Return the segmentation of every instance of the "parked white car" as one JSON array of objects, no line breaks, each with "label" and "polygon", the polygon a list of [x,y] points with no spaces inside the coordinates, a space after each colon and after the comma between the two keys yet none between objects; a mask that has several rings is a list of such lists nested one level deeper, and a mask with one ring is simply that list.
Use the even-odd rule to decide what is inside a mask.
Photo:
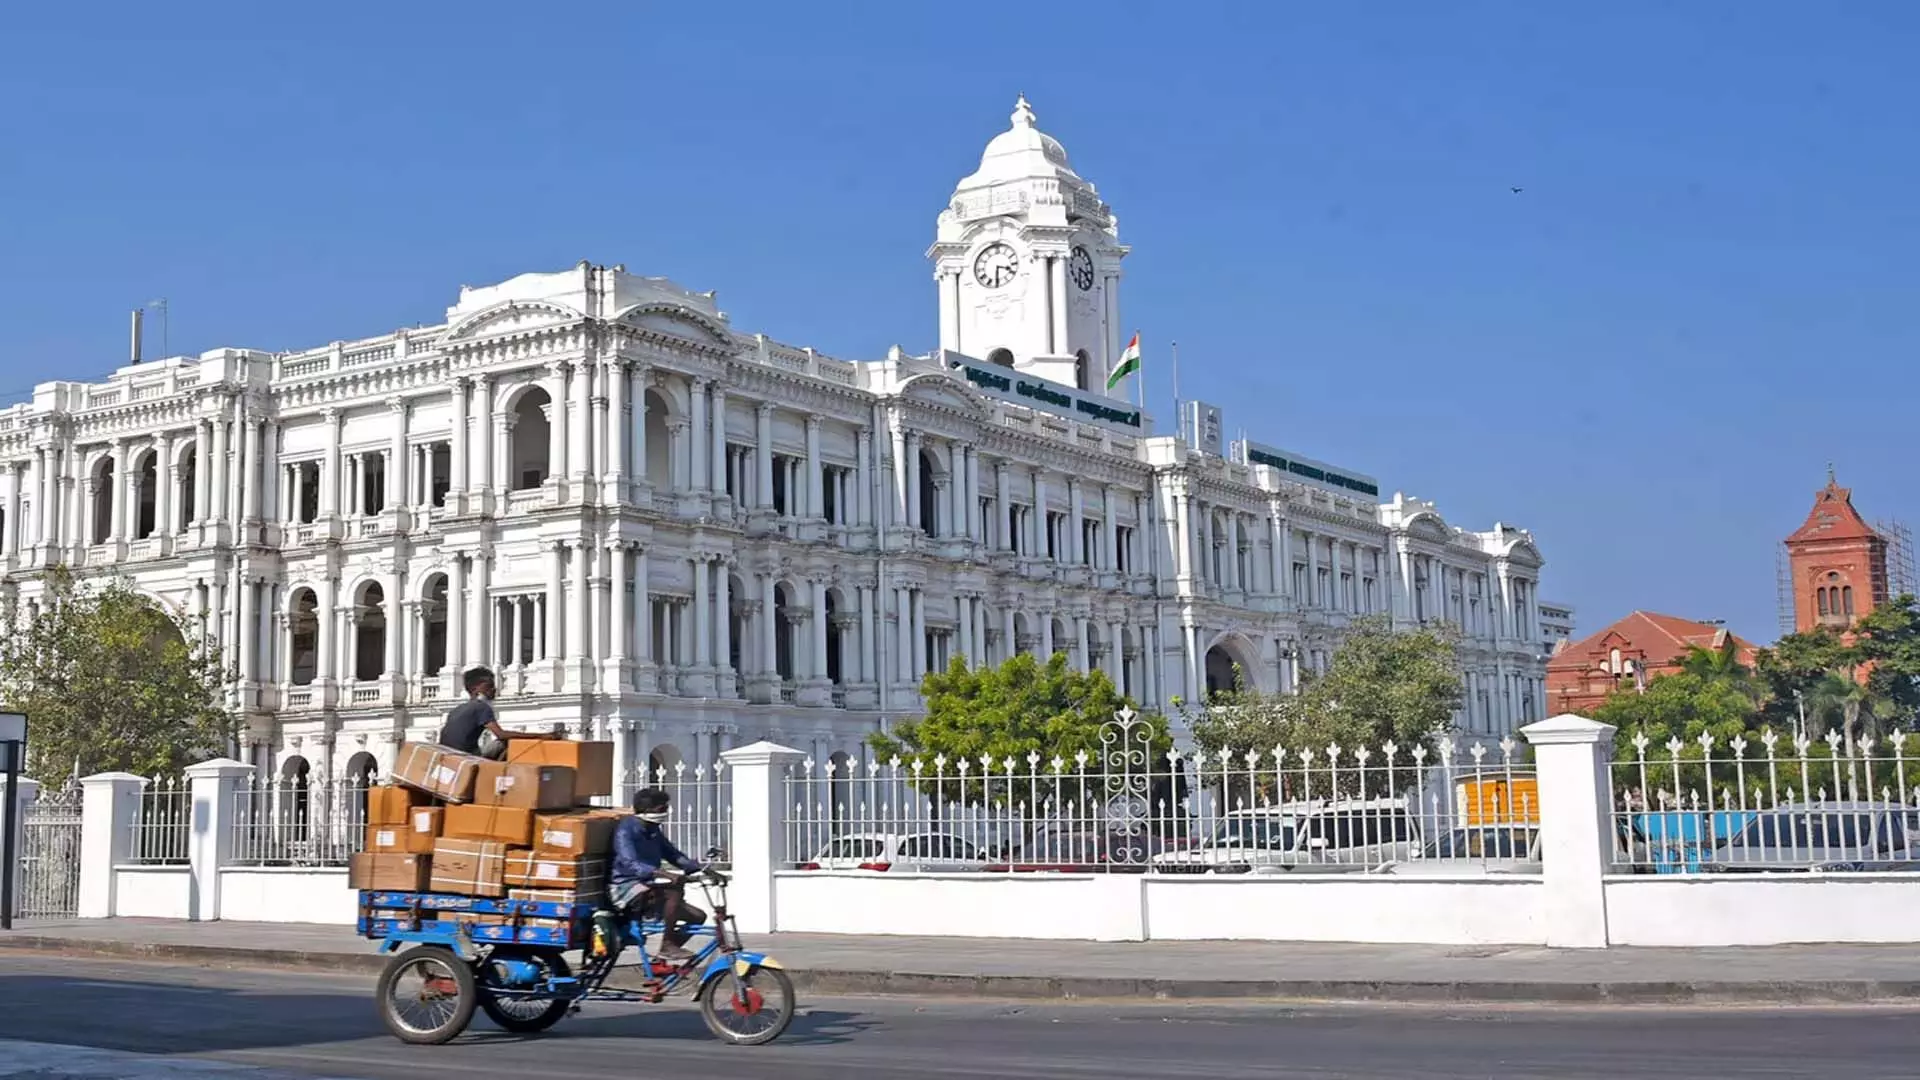
[{"label": "parked white car", "polygon": [[1394,861],[1380,868],[1380,872],[1406,877],[1444,878],[1543,873],[1539,829],[1536,825],[1500,824],[1460,828],[1438,836],[1409,859]]},{"label": "parked white car", "polygon": [[925,872],[938,873],[983,871],[987,865],[985,853],[966,840],[943,833],[893,834],[888,833],[861,833],[837,837],[827,843],[812,861],[802,864],[800,869]]},{"label": "parked white car", "polygon": [[1390,799],[1300,803],[1231,812],[1224,816],[1211,837],[1190,848],[1153,857],[1153,870],[1163,873],[1346,873],[1370,871],[1386,863],[1410,858],[1420,847],[1420,824],[1402,800]]}]

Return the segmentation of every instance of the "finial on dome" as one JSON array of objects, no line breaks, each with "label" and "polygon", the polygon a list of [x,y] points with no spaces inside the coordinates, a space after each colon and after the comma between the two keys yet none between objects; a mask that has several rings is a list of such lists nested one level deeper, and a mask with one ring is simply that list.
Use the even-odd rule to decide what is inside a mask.
[{"label": "finial on dome", "polygon": [[1828,482],[1830,486],[1837,483],[1834,465],[1832,462],[1829,462],[1827,467],[1828,477]]},{"label": "finial on dome", "polygon": [[1022,92],[1018,97],[1011,121],[1014,127],[1031,127],[1035,126],[1037,119],[1035,114],[1025,96]]}]

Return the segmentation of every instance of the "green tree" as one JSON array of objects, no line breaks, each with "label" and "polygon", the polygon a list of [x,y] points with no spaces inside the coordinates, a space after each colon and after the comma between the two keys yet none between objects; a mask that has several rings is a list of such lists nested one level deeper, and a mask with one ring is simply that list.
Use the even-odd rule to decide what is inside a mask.
[{"label": "green tree", "polygon": [[1860,662],[1871,665],[1867,683],[1878,709],[1877,719],[1889,724],[1909,722],[1920,709],[1920,604],[1913,595],[1902,595],[1871,610],[1854,625],[1855,651]]},{"label": "green tree", "polygon": [[[1085,801],[1071,778],[1056,786],[1053,759],[1063,762],[1059,772],[1097,777],[1106,769],[1102,732],[1130,702],[1117,691],[1105,673],[1071,671],[1064,653],[1057,653],[1043,665],[1031,655],[1018,654],[996,667],[973,670],[957,656],[946,671],[927,674],[921,689],[927,706],[923,717],[894,725],[891,731],[870,735],[868,743],[883,764],[898,757],[915,788],[942,804],[978,805],[1014,797],[1030,809],[1057,799]],[[1167,772],[1171,738],[1163,718],[1141,718],[1135,757],[1126,767],[1139,775]],[[1018,783],[1007,781],[1009,759]],[[1037,772],[1030,759],[1039,756]]]},{"label": "green tree", "polygon": [[173,772],[197,760],[229,751],[235,723],[222,702],[227,674],[212,644],[194,639],[177,620],[122,581],[83,586],[62,568],[47,574],[36,614],[12,596],[0,609],[0,697],[10,709],[30,716],[30,772],[44,782],[61,783],[71,775],[116,770],[148,775]]},{"label": "green tree", "polygon": [[1783,636],[1772,648],[1761,650],[1756,657],[1756,669],[1764,692],[1762,706],[1763,720],[1767,725],[1789,731],[1798,729],[1802,712],[1815,686],[1832,673],[1853,670],[1858,662],[1857,649],[1830,628],[1822,626],[1809,631]]},{"label": "green tree", "polygon": [[[1322,757],[1312,779],[1374,792],[1410,782],[1415,772],[1411,751],[1449,728],[1463,695],[1456,648],[1458,636],[1449,629],[1394,629],[1383,616],[1357,619],[1321,677],[1306,679],[1297,694],[1264,694],[1246,687],[1241,679],[1233,690],[1214,694],[1206,709],[1189,714],[1195,744],[1216,762],[1228,754],[1232,767],[1240,767],[1245,753],[1259,753],[1271,769],[1275,749],[1286,750],[1291,759],[1304,750]],[[1383,749],[1390,742],[1398,748],[1393,773],[1382,767],[1362,775],[1325,767],[1325,748],[1340,746],[1349,765],[1357,761],[1350,752],[1363,748],[1372,753],[1371,765],[1384,766]]]}]

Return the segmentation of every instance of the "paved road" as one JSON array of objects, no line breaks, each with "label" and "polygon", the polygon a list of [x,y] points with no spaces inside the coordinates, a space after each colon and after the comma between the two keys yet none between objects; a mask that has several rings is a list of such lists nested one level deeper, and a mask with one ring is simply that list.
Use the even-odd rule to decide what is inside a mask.
[{"label": "paved road", "polygon": [[1642,1008],[1609,1011],[1294,1007],[1275,1005],[1034,1005],[902,999],[835,999],[809,1002],[787,1038],[769,1048],[733,1049],[712,1042],[695,1014],[685,1008],[592,1006],[545,1037],[525,1040],[495,1032],[479,1019],[470,1035],[447,1047],[417,1048],[397,1044],[379,1027],[367,978],[0,954],[0,1078],[141,1080],[218,1073],[236,1080],[275,1080],[288,1076],[427,1080],[504,1076],[591,1080],[642,1073],[812,1080],[904,1077],[1241,1078],[1597,1078],[1880,1077],[1912,1075],[1918,1011],[1855,1009],[1670,1011]]}]

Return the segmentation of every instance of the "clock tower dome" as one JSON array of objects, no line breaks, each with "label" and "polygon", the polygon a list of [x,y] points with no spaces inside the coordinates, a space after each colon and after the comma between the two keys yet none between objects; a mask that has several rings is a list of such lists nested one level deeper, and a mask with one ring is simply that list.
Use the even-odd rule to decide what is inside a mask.
[{"label": "clock tower dome", "polygon": [[[1034,111],[1023,95],[1016,104],[1009,129],[990,140],[974,173],[959,182],[947,208],[939,215],[936,241],[928,252],[939,291],[941,348],[1083,390],[1105,394],[1107,374],[1118,361],[1123,343],[1118,302],[1121,261],[1129,250],[1118,241],[1117,222],[1092,185],[1074,172],[1060,143],[1038,129]],[[1123,385],[1114,396],[1129,395]]]}]

